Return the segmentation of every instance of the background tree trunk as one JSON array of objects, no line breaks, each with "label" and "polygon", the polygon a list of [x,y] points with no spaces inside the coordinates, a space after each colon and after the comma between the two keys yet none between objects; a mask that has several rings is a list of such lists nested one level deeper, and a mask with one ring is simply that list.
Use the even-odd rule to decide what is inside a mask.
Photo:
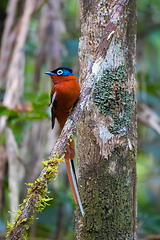
[{"label": "background tree trunk", "polygon": [[102,48],[103,61],[92,93],[83,115],[79,121],[77,146],[78,150],[79,184],[80,193],[85,213],[84,219],[77,209],[75,220],[76,239],[110,239],[136,239],[136,158],[136,130],[135,83],[135,67],[136,25],[136,0],[130,0],[123,14],[116,19],[118,25],[105,40],[100,37],[105,36],[106,26],[108,23],[112,24],[112,10],[121,8],[126,1],[104,1],[100,0],[94,1],[89,0],[81,1],[81,35],[79,47],[80,69],[80,83],[82,83],[86,76],[94,59],[100,40],[105,42],[111,41],[106,53]]}]

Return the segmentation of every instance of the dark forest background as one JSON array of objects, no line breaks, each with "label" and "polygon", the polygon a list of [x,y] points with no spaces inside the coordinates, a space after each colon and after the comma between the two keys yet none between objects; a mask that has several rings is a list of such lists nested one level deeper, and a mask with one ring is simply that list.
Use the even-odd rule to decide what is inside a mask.
[{"label": "dark forest background", "polygon": [[[39,174],[42,167],[41,161],[47,158],[53,147],[59,132],[58,124],[53,131],[51,129],[49,105],[49,94],[52,86],[50,78],[43,73],[52,70],[60,66],[67,66],[71,67],[78,79],[79,66],[78,55],[78,44],[80,32],[79,0],[41,0],[37,1],[27,0],[23,1],[13,0],[1,0],[0,5],[0,42],[1,46],[0,53],[0,117],[6,115],[8,119],[0,120],[0,142],[0,238],[4,239],[7,221],[13,221],[14,213],[10,215],[8,211],[14,212],[17,205],[25,198],[27,187],[24,183],[32,182]],[[160,0],[139,0],[137,4],[137,13],[138,17],[137,28],[137,88],[138,110],[138,154],[137,161],[138,183],[138,233],[139,239],[160,239]],[[58,178],[49,185],[50,197],[54,199],[49,204],[37,217],[29,232],[30,239],[39,238],[43,239],[70,240],[74,239],[73,224],[73,213],[75,205],[66,174],[65,164],[61,164]],[[12,100],[8,100],[12,92],[13,92]],[[14,80],[18,85],[13,86]],[[23,39],[25,33],[27,37]],[[16,59],[19,59],[17,64]]]}]

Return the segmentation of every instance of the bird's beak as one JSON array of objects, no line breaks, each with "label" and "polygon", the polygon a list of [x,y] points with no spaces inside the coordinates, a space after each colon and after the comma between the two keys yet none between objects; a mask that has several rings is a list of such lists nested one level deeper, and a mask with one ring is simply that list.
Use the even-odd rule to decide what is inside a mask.
[{"label": "bird's beak", "polygon": [[45,72],[45,74],[50,75],[56,75],[54,73],[50,72]]}]

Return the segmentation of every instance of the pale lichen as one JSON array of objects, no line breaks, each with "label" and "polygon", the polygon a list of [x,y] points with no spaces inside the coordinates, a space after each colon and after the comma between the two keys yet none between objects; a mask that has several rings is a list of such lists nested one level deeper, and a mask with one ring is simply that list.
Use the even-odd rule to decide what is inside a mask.
[{"label": "pale lichen", "polygon": [[99,131],[99,136],[101,140],[102,138],[103,142],[103,143],[107,143],[109,139],[110,140],[111,139],[113,135],[110,133],[106,127],[105,123],[101,121],[98,125]]}]

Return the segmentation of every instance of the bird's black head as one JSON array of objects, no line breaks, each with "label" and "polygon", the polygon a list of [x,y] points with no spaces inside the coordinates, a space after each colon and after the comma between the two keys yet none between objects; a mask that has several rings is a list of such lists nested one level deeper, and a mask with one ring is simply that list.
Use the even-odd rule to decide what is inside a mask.
[{"label": "bird's black head", "polygon": [[54,70],[53,70],[50,72],[46,72],[44,73],[50,75],[65,76],[69,76],[74,74],[72,74],[73,70],[71,68],[67,67],[61,67],[59,68],[58,68]]}]

